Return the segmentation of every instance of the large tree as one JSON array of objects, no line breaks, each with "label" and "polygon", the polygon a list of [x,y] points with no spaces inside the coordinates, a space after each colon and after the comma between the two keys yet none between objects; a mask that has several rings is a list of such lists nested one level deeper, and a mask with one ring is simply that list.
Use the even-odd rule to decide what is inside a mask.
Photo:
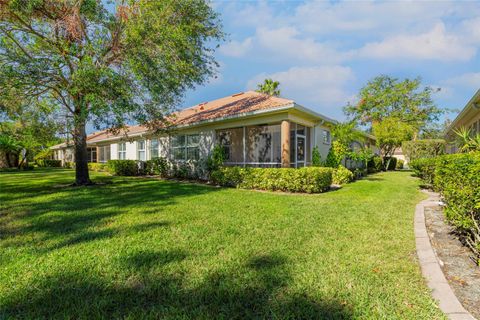
[{"label": "large tree", "polygon": [[394,118],[411,126],[417,134],[428,124],[437,119],[444,112],[435,105],[431,95],[438,90],[428,86],[422,86],[420,78],[400,80],[386,75],[382,75],[376,77],[367,83],[360,91],[358,95],[358,103],[347,105],[344,110],[346,114],[359,122],[360,124],[372,127],[373,124],[380,122],[388,118]]},{"label": "large tree", "polygon": [[86,125],[90,120],[97,128],[112,128],[113,132],[124,128],[126,124],[133,121],[146,124],[154,128],[159,128],[165,120],[165,115],[171,112],[178,103],[186,90],[204,82],[215,72],[217,65],[213,56],[214,44],[223,37],[218,16],[205,0],[164,0],[160,1],[138,0],[111,1],[89,0],[0,0],[0,99],[7,101],[20,96],[26,103],[39,107],[49,105],[66,110],[72,124],[76,164],[76,185],[90,184],[87,162]]}]

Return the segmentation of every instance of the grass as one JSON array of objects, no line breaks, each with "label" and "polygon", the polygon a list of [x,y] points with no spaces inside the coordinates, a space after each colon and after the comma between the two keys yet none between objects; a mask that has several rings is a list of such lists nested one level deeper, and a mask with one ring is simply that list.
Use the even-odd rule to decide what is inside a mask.
[{"label": "grass", "polygon": [[80,188],[67,187],[74,177],[71,170],[37,169],[31,172],[0,173],[0,318],[64,318],[87,319],[99,318],[230,319],[261,318],[286,319],[369,319],[430,319],[443,318],[424,283],[416,259],[413,226],[414,205],[423,197],[417,190],[418,182],[406,172],[382,173],[346,186],[340,190],[317,195],[295,195],[249,191],[137,178],[124,178],[95,174],[94,179],[103,185]]}]

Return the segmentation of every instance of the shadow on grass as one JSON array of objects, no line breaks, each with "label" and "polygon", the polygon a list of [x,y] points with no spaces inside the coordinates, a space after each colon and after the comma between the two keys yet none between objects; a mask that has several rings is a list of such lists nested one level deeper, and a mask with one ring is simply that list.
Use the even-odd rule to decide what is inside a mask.
[{"label": "shadow on grass", "polygon": [[283,256],[275,254],[265,254],[252,257],[242,265],[211,271],[204,277],[195,281],[188,278],[188,274],[168,271],[164,266],[173,263],[179,263],[188,258],[188,253],[176,250],[161,252],[139,252],[126,258],[120,263],[119,278],[109,279],[88,273],[82,277],[79,273],[54,274],[39,280],[35,285],[14,289],[0,304],[0,318],[20,317],[31,318],[153,318],[212,319],[262,319],[266,318],[297,319],[349,319],[353,317],[350,309],[340,302],[330,297],[319,297],[313,298],[302,292],[293,292],[290,286],[292,279],[288,271],[288,260]]}]

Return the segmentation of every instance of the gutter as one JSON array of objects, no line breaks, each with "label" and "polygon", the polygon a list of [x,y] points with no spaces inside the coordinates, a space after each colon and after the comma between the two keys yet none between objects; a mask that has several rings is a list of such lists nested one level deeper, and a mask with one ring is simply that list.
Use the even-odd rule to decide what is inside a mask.
[{"label": "gutter", "polygon": [[480,99],[480,89],[479,89],[468,102],[464,108],[457,116],[454,120],[444,132],[444,136],[446,136],[455,126],[466,113],[472,108],[479,109],[480,111],[480,104],[476,101]]}]

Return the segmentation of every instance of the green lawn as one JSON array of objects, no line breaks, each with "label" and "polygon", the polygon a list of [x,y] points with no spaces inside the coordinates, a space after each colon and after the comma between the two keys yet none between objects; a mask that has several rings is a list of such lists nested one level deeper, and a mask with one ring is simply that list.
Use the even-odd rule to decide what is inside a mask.
[{"label": "green lawn", "polygon": [[236,319],[252,318],[297,319],[318,318],[429,319],[444,318],[431,299],[422,277],[416,259],[413,229],[414,206],[423,196],[417,190],[418,182],[407,173],[382,173],[348,185],[340,190],[317,195],[292,195],[219,188],[139,178],[120,178],[97,174],[93,177],[104,184],[91,187],[75,188],[66,186],[73,181],[73,170],[38,170],[32,172],[0,173],[0,318],[124,318],[209,319],[213,318]]}]

